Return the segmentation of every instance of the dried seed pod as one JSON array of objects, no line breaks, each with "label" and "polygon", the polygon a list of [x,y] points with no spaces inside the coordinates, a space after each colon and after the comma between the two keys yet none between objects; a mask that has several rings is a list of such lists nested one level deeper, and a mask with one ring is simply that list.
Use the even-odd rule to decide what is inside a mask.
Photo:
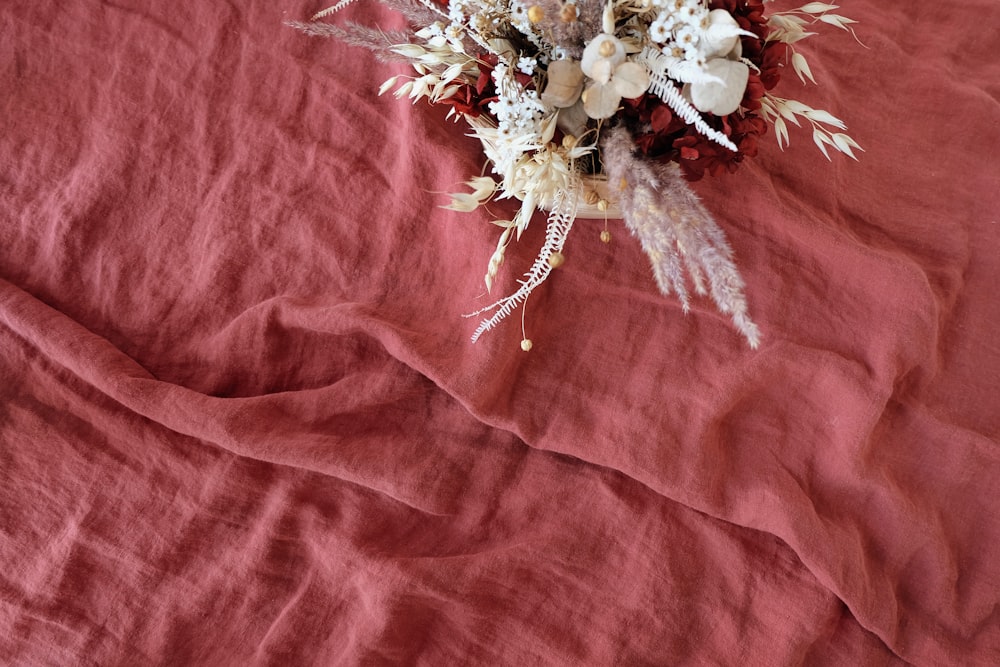
[{"label": "dried seed pod", "polygon": [[575,3],[570,2],[563,5],[560,12],[560,20],[565,23],[571,23],[577,21],[579,14],[579,10]]}]

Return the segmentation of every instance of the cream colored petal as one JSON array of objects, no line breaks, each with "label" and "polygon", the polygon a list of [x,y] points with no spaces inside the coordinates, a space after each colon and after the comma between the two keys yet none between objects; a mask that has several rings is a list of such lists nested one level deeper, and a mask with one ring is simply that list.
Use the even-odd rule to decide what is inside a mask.
[{"label": "cream colored petal", "polygon": [[606,59],[597,60],[592,66],[589,75],[593,80],[606,85],[610,80],[612,76],[614,68],[611,62]]},{"label": "cream colored petal", "polygon": [[722,9],[716,9],[709,12],[709,25],[702,35],[700,46],[701,52],[707,57],[722,57],[730,53],[737,44],[741,30],[735,19],[726,11]]},{"label": "cream colored petal", "polygon": [[723,83],[708,82],[692,84],[690,88],[691,101],[698,110],[705,112],[710,112],[720,116],[729,114],[737,110],[744,94],[749,76],[749,69],[744,63],[717,58],[709,61],[706,67],[709,73],[719,78]]},{"label": "cream colored petal", "polygon": [[632,62],[626,62],[616,68],[614,72],[612,82],[621,97],[632,99],[641,96],[647,89],[649,85],[649,76],[647,70],[639,64]]},{"label": "cream colored petal", "polygon": [[544,91],[541,96],[543,102],[557,108],[564,108],[573,105],[579,97],[583,87],[584,76],[578,62],[570,60],[560,60],[551,63],[548,68],[548,80]]},{"label": "cream colored petal", "polygon": [[581,97],[586,114],[592,119],[602,119],[609,118],[616,113],[621,97],[612,84],[605,85],[595,82],[585,89]]},{"label": "cream colored petal", "polygon": [[[581,67],[583,72],[592,78],[596,78],[592,73],[593,65],[600,61],[609,61],[612,68],[624,62],[626,57],[625,48],[621,41],[609,34],[602,33],[596,36],[585,48],[581,61]],[[610,55],[603,55],[602,51],[610,51]]]}]

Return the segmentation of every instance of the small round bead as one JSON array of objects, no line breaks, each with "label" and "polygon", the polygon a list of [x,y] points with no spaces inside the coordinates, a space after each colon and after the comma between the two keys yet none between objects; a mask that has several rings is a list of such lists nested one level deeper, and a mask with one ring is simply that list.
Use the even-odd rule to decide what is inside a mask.
[{"label": "small round bead", "polygon": [[593,205],[597,204],[600,199],[599,195],[596,191],[592,190],[587,190],[584,194],[584,201],[589,205]]},{"label": "small round bead", "polygon": [[577,20],[579,13],[575,3],[567,3],[561,7],[560,16],[561,21],[565,23],[571,23]]},{"label": "small round bead", "polygon": [[529,20],[532,24],[536,24],[544,19],[544,10],[539,5],[533,5],[528,8],[527,15]]},{"label": "small round bead", "polygon": [[608,210],[609,204],[608,200],[604,199],[600,199],[597,203],[597,208],[603,212]]},{"label": "small round bead", "polygon": [[565,256],[560,252],[555,252],[550,255],[547,260],[549,265],[553,268],[558,268],[564,264],[565,260]]},{"label": "small round bead", "polygon": [[532,348],[532,340],[525,338],[520,342],[521,349],[525,352],[529,352]]},{"label": "small round bead", "polygon": [[600,236],[600,240],[605,244],[610,243],[611,239],[611,233],[606,229],[601,232]]},{"label": "small round bead", "polygon": [[608,58],[615,54],[616,50],[615,44],[610,40],[602,42],[598,48],[599,55],[603,57]]}]

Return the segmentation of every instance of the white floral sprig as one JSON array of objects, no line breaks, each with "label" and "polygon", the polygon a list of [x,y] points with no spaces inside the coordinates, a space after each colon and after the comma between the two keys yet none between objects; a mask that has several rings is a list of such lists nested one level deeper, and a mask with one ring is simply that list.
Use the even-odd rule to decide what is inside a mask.
[{"label": "white floral sprig", "polygon": [[831,160],[827,147],[828,146],[857,160],[852,149],[863,150],[847,133],[830,131],[830,127],[841,130],[846,129],[844,122],[826,111],[814,109],[800,102],[766,94],[761,101],[763,116],[774,124],[779,147],[787,146],[789,141],[786,120],[801,128],[800,117],[811,124],[813,131],[812,135],[815,144],[827,159]]},{"label": "white floral sprig", "polygon": [[675,293],[686,313],[691,306],[685,276],[689,277],[698,295],[711,295],[720,311],[731,316],[734,324],[752,348],[758,347],[760,340],[759,329],[749,316],[743,281],[733,260],[733,252],[722,230],[695,194],[683,184],[676,165],[637,163],[632,159],[629,138],[624,130],[617,127],[608,133],[603,146],[610,178],[628,184],[622,190],[622,204],[626,225],[638,239],[651,261],[654,276],[662,293]]},{"label": "white floral sprig", "polygon": [[810,2],[800,7],[770,14],[768,20],[773,29],[768,36],[768,40],[782,41],[791,44],[818,33],[806,31],[806,27],[821,22],[849,32],[860,43],[852,26],[856,21],[845,16],[831,13],[840,6],[819,2]]},{"label": "white floral sprig", "polygon": [[[483,320],[472,336],[473,343],[484,333],[494,327],[527,299],[531,292],[548,278],[551,271],[563,262],[562,251],[576,217],[577,200],[575,189],[558,191],[548,217],[544,243],[536,259],[529,270],[519,282],[520,288],[513,293],[488,306],[468,315],[469,317],[494,311],[491,316]],[[525,337],[526,345],[530,350],[530,341]]]},{"label": "white floral sprig", "polygon": [[[786,121],[800,127],[799,116],[811,123],[813,141],[826,158],[830,160],[828,146],[857,160],[852,149],[863,150],[846,132],[835,132],[830,129],[845,130],[847,124],[826,111],[815,109],[799,101],[783,98],[767,93],[761,101],[763,117],[773,124],[778,147],[783,149],[790,144]],[[791,53],[790,64],[802,83],[817,83],[805,56],[795,48],[795,44],[818,33],[808,30],[816,24],[823,23],[847,31],[860,43],[853,28],[854,20],[832,12],[839,9],[839,5],[817,2],[809,2],[801,7],[771,14],[767,20],[771,30],[767,36],[767,41],[777,41],[787,45]]]}]

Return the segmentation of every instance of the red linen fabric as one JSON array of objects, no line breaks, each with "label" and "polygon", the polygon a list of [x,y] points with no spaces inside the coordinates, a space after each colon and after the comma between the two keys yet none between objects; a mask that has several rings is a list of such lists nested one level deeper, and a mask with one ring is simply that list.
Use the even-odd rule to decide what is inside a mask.
[{"label": "red linen fabric", "polygon": [[[999,7],[986,0],[952,6],[890,1],[845,3],[867,49],[832,28],[805,49],[821,86],[804,90],[788,79],[780,91],[841,115],[866,151],[858,162],[822,159],[803,131],[783,153],[770,142],[739,173],[695,185],[732,240],[764,343],[752,352],[708,302],[684,316],[675,300],[659,297],[638,244],[615,222],[610,246],[599,242],[600,223],[579,222],[566,247],[567,262],[528,302],[526,323],[536,348],[524,355],[516,318],[472,345],[466,313],[484,302],[481,277],[497,236],[486,215],[440,210],[441,195],[481,169],[481,151],[439,110],[375,95],[380,81],[402,71],[335,42],[308,38],[282,25],[320,8],[300,2],[8,2],[0,5],[0,472],[0,661],[9,664],[509,664],[990,665],[1000,663],[1000,349],[993,334],[997,324],[1000,110]],[[530,265],[542,237],[537,223],[508,254],[501,291]],[[388,28],[399,24],[392,13],[359,1],[349,16]]]}]

